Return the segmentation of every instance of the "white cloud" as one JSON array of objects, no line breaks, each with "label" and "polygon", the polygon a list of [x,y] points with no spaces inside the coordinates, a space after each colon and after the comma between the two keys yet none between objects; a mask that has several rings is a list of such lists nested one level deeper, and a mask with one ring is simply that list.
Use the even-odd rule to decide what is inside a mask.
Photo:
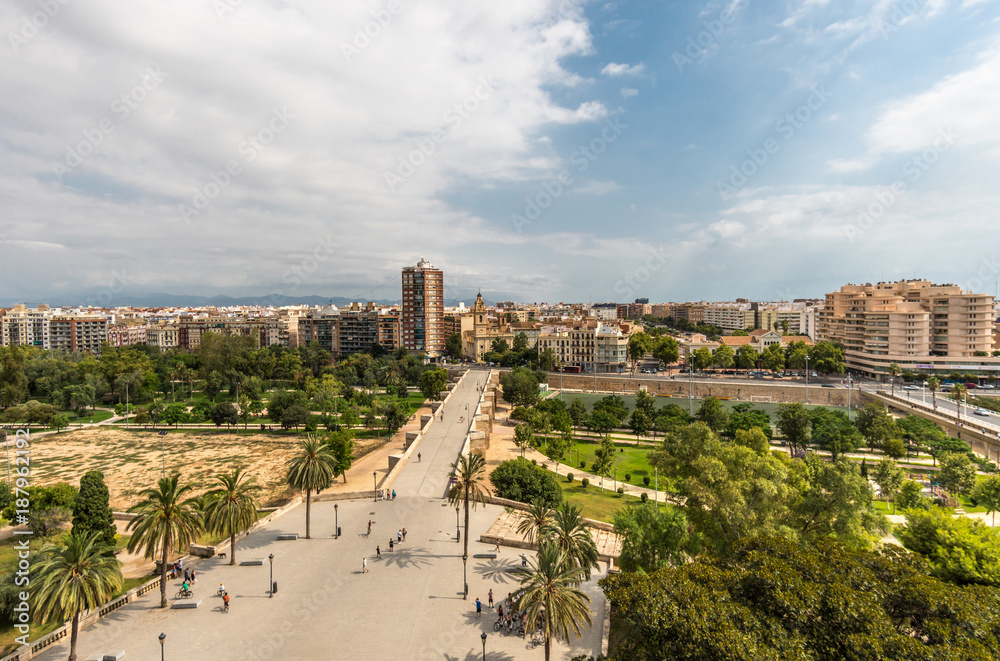
[{"label": "white cloud", "polygon": [[624,87],[621,89],[621,93],[624,98],[631,98],[636,96],[640,93],[638,90],[633,88]]},{"label": "white cloud", "polygon": [[[6,275],[0,294],[13,296],[58,286],[92,288],[124,264],[134,266],[136,287],[197,292],[207,286],[253,291],[288,282],[287,273],[330,236],[338,253],[298,284],[297,294],[313,293],[337,283],[379,283],[422,255],[442,264],[480,244],[486,223],[441,201],[459,186],[523,179],[551,169],[557,162],[542,134],[551,125],[591,122],[609,115],[603,103],[577,90],[569,103],[556,102],[550,89],[579,86],[583,79],[563,68],[564,58],[592,53],[591,35],[576,1],[568,12],[565,0],[517,0],[476,6],[445,0],[404,3],[386,26],[373,24],[370,3],[241,3],[220,19],[211,2],[167,6],[153,0],[96,0],[85,5],[70,4],[17,53],[0,53],[0,194],[4,199],[3,248],[57,241],[65,247],[43,282],[26,270]],[[142,83],[145,68],[159,66],[166,75],[121,117],[112,104]],[[81,146],[90,153],[59,180],[52,168]],[[177,205],[193,206],[198,189],[213,199],[185,224]],[[479,264],[501,277],[518,269],[498,255]],[[2,24],[19,25],[22,11],[9,3],[0,8]],[[279,133],[268,128],[276,110],[291,117]],[[256,135],[267,147],[247,150],[247,138]],[[403,179],[393,190],[386,184],[387,173]],[[230,160],[240,167],[237,175],[224,172]],[[108,241],[127,250],[101,252]],[[209,254],[208,247],[225,246],[223,254]],[[88,135],[100,137],[97,146],[86,144]],[[105,118],[112,131],[98,129]]]},{"label": "white cloud", "polygon": [[613,77],[626,76],[634,76],[642,74],[645,70],[644,63],[640,63],[635,65],[630,65],[622,63],[615,63],[613,62],[608,64],[602,69],[601,74]]},{"label": "white cloud", "polygon": [[572,189],[572,191],[577,193],[601,195],[621,190],[622,186],[616,182],[612,181],[606,181],[592,180],[583,185]]}]

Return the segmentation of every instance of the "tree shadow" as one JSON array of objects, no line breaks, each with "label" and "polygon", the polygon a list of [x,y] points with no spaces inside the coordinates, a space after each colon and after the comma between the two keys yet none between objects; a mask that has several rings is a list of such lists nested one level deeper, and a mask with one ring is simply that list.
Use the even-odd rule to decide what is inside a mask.
[{"label": "tree shadow", "polygon": [[397,545],[391,553],[383,548],[381,560],[387,565],[402,568],[417,568],[431,564],[431,559],[436,559],[442,556],[430,553],[426,547],[404,547]]},{"label": "tree shadow", "polygon": [[520,583],[511,572],[520,564],[512,560],[506,560],[494,559],[476,565],[473,571],[485,578],[499,584]]}]

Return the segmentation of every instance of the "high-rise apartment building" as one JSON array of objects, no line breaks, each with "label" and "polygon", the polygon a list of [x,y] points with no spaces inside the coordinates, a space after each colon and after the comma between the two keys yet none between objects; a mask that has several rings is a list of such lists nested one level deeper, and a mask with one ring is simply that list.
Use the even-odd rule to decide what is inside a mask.
[{"label": "high-rise apartment building", "polygon": [[402,305],[401,320],[402,346],[409,352],[422,352],[431,358],[439,357],[443,352],[446,340],[444,328],[444,307],[443,272],[422,258],[415,267],[405,267],[402,271]]},{"label": "high-rise apartment building", "polygon": [[994,296],[964,292],[956,285],[935,285],[925,280],[907,280],[897,282],[846,286],[826,295],[826,305],[820,312],[817,332],[819,339],[839,342],[843,347],[848,368],[871,374],[886,374],[890,364],[896,363],[902,370],[944,374],[956,372],[990,375],[1000,370],[1000,358],[992,357],[994,320],[993,316]]}]

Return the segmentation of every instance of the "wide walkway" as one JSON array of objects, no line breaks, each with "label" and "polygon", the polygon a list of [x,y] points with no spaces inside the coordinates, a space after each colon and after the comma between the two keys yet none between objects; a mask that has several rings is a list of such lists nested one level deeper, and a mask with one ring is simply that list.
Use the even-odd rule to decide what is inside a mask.
[{"label": "wide walkway", "polygon": [[[504,548],[496,560],[469,559],[467,569],[470,594],[463,600],[462,544],[456,541],[456,511],[444,499],[451,467],[464,441],[469,422],[465,404],[474,412],[477,401],[476,372],[469,372],[444,409],[445,421],[435,423],[418,445],[423,461],[410,460],[395,480],[396,501],[346,501],[314,503],[312,510],[312,540],[276,541],[279,532],[304,533],[304,506],[299,506],[238,543],[238,559],[274,557],[273,572],[279,590],[269,598],[269,565],[228,567],[227,560],[211,559],[199,564],[195,598],[203,601],[197,611],[159,610],[156,590],[81,632],[78,649],[81,660],[123,649],[126,659],[159,659],[159,633],[166,633],[164,658],[196,661],[286,659],[438,659],[473,661],[482,657],[481,633],[487,633],[487,660],[543,659],[543,649],[519,638],[493,632],[494,614],[486,608],[481,618],[475,618],[475,597],[486,603],[490,588],[498,600],[516,590],[517,580],[507,571],[520,563],[519,552]],[[603,571],[582,587],[593,598],[594,624],[573,646],[556,645],[553,659],[599,654],[605,602],[597,582]],[[503,511],[500,506],[479,507],[472,515],[469,554],[491,552],[493,548],[477,541]],[[60,661],[69,654],[66,640],[35,658]],[[232,596],[231,611],[226,615],[214,591],[223,581]],[[405,526],[408,540],[396,546],[395,532]],[[167,594],[175,594],[180,582],[172,581]],[[362,559],[367,559],[368,573],[362,573]],[[334,537],[338,522],[344,535]],[[394,551],[388,552],[389,539],[394,541]],[[373,522],[371,535],[367,534],[368,520]]]}]

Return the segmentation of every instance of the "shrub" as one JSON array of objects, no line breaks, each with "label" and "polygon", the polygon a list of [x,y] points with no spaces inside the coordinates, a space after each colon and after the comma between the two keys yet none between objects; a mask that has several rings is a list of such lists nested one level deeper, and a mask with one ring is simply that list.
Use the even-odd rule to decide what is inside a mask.
[{"label": "shrub", "polygon": [[555,507],[562,501],[562,490],[555,475],[523,458],[504,461],[491,473],[490,480],[498,496],[504,498],[526,503],[531,503],[536,500],[541,500],[546,506]]},{"label": "shrub", "polygon": [[588,478],[583,478],[581,482],[581,487],[585,489],[589,486],[589,482],[590,483]]},{"label": "shrub", "polygon": [[617,490],[618,496],[620,497],[624,497],[625,491],[623,487],[619,487]]},{"label": "shrub", "polygon": [[640,496],[640,499],[642,503],[646,503],[648,501],[648,497],[647,493],[643,492]]},{"label": "shrub", "polygon": [[586,463],[585,461],[581,461],[579,465],[580,469],[585,469],[586,465]]},{"label": "shrub", "polygon": [[574,480],[574,474],[570,473],[568,473],[566,477],[567,481],[567,482],[572,483]]},{"label": "shrub", "polygon": [[648,487],[650,483],[650,479],[649,476],[644,476],[643,478],[643,482],[644,486]]},{"label": "shrub", "polygon": [[625,480],[626,482],[630,482],[632,478],[632,477],[631,473],[625,473]]}]

